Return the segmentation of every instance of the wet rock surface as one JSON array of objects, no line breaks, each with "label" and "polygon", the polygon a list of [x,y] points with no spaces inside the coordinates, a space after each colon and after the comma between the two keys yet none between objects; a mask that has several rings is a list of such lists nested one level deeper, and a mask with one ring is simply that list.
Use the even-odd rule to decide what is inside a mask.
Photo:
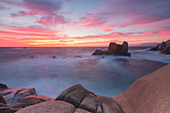
[{"label": "wet rock surface", "polygon": [[14,89],[12,88],[8,88],[6,89],[0,89],[0,95],[2,95],[5,99],[8,105],[11,105],[17,103],[19,99],[20,99],[27,96],[33,95],[37,95],[36,92],[35,88],[27,88],[29,89],[23,88],[18,88]]},{"label": "wet rock surface", "polygon": [[24,108],[24,107],[36,104],[47,101],[54,100],[54,99],[44,96],[40,95],[36,95],[32,96],[29,96],[19,99],[17,103],[15,104],[10,106],[10,107],[15,108]]}]

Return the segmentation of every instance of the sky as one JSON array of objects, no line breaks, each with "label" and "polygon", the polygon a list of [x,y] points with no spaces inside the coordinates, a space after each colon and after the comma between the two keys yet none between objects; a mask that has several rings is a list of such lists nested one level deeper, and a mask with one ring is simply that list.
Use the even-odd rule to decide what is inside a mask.
[{"label": "sky", "polygon": [[120,44],[124,41],[128,42],[130,46],[142,45],[146,45],[154,43],[158,43],[170,39],[170,0],[0,0],[0,47],[83,47],[108,46],[110,42],[115,42]]}]

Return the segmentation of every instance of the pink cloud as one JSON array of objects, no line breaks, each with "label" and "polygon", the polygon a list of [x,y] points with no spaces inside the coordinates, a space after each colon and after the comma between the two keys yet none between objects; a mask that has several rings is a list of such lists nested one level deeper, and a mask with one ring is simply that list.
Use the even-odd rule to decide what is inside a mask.
[{"label": "pink cloud", "polygon": [[[153,35],[152,34],[156,31],[150,31],[142,33],[127,33],[115,32],[105,35],[91,35],[80,37],[73,37],[64,36],[62,37],[57,35],[63,31],[59,31],[44,29],[32,28],[16,27],[15,29],[6,31],[0,31],[0,36],[1,42],[8,44],[6,45],[13,44],[19,44],[22,42],[27,46],[109,46],[107,45],[111,42],[121,43],[126,40],[127,41],[128,41],[130,45],[141,44],[139,43],[143,43],[147,42],[145,40],[153,39]],[[155,40],[153,41],[158,42],[160,41],[162,36],[167,38],[170,34],[165,34],[168,32],[162,31],[156,34],[157,37],[160,37],[160,39]],[[153,40],[152,41],[149,42],[152,42]]]},{"label": "pink cloud", "polygon": [[51,1],[47,1],[41,0],[43,1],[39,0],[23,0],[23,2],[19,2],[7,1],[2,1],[2,2],[12,5],[26,9],[30,10],[32,12],[42,14],[51,15],[55,14],[55,12],[59,11],[61,7],[62,3],[62,2]]},{"label": "pink cloud", "polygon": [[168,1],[156,0],[155,2],[148,0],[136,1],[138,0],[120,0],[118,1],[109,1],[108,4],[104,4],[102,7],[97,9],[91,13],[87,13],[84,17],[80,18],[79,22],[75,23],[78,25],[82,25],[88,28],[101,28],[104,30],[102,31],[108,32],[112,30],[109,28],[121,27],[132,26],[130,25],[137,26],[143,26],[150,23],[156,22],[170,18],[170,8],[166,5],[170,3]]},{"label": "pink cloud", "polygon": [[28,12],[22,11],[17,12],[19,13],[11,13],[11,17],[18,17],[29,16],[33,16],[38,15],[38,13]]},{"label": "pink cloud", "polygon": [[2,6],[0,6],[0,10],[6,9]]},{"label": "pink cloud", "polygon": [[24,2],[23,3],[25,7],[33,11],[34,12],[38,12],[44,14],[51,15],[55,14],[55,12],[60,10],[61,6],[61,2],[56,2],[48,1],[44,1],[30,0],[24,0]]},{"label": "pink cloud", "polygon": [[4,30],[0,30],[0,37],[11,37],[16,38],[21,37],[22,40],[22,38],[24,39],[26,37],[32,37],[33,40],[35,36],[36,37],[41,37],[42,39],[44,38],[53,37],[51,38],[58,36],[59,31],[53,30],[44,29],[32,28],[16,27],[15,29],[15,26],[13,30],[7,30],[9,31]]},{"label": "pink cloud", "polygon": [[69,23],[64,17],[60,15],[55,15],[57,16],[46,16],[39,18],[41,19],[36,22],[42,24],[49,26],[54,26],[58,24],[65,24]]},{"label": "pink cloud", "polygon": [[80,18],[78,22],[74,22],[73,21],[72,26],[78,26],[82,27],[82,26],[86,28],[103,28],[101,29],[105,32],[111,32],[112,31],[111,28],[115,28],[114,27],[106,22],[108,21],[106,16],[105,18],[101,17],[101,15],[89,13],[88,12],[85,16]]},{"label": "pink cloud", "polygon": [[20,2],[15,2],[5,1],[5,3],[7,3],[11,5],[14,5],[18,7],[24,8],[30,11],[20,11],[16,13],[11,13],[11,17],[17,17],[30,16],[34,16],[38,15],[42,17],[39,18],[35,18],[37,19],[36,22],[42,24],[49,26],[54,26],[58,24],[67,24],[68,22],[65,18],[64,16],[58,14],[58,13],[61,8],[62,3],[61,1],[55,2],[57,1],[46,1],[42,0],[44,1],[36,0],[23,0],[25,1],[18,3]]}]

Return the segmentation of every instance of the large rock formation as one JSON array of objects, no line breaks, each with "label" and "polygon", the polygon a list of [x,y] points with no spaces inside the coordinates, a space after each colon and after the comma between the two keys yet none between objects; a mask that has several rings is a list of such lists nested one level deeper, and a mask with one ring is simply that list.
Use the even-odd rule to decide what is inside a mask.
[{"label": "large rock formation", "polygon": [[65,90],[57,97],[55,101],[50,101],[44,102],[34,105],[26,107],[18,111],[17,113],[56,113],[122,113],[121,109],[117,103],[116,101],[115,101],[110,97],[99,96],[87,90],[82,86],[79,84],[77,84]]},{"label": "large rock formation", "polygon": [[[83,109],[89,112],[96,113],[112,113],[110,112],[117,113],[122,113],[120,108],[116,102],[117,101],[115,101],[111,98],[102,96],[98,96],[91,92],[87,90],[82,86],[80,84],[76,84],[78,85],[75,85],[63,91],[56,99],[56,100],[60,100],[65,101],[74,105],[74,107]],[[110,103],[109,101],[110,99]]]},{"label": "large rock formation", "polygon": [[119,104],[124,112],[127,113],[169,113],[170,111],[170,70],[170,64],[148,75],[142,77],[136,81],[125,91],[123,93],[113,97]]},{"label": "large rock formation", "polygon": [[107,51],[97,50],[91,55],[113,55],[111,54],[116,55],[125,56],[129,56],[132,54],[128,53],[128,44],[125,40],[122,45],[114,43],[110,43]]},{"label": "large rock formation", "polygon": [[170,40],[168,40],[166,41],[164,43],[164,41],[161,43],[157,44],[157,46],[151,48],[150,50],[153,51],[160,51],[161,54],[170,54]]}]

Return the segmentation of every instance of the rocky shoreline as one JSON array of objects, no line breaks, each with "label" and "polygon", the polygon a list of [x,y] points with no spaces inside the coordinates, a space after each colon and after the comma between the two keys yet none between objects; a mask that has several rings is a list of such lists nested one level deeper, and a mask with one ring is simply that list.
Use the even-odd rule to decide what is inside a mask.
[{"label": "rocky shoreline", "polygon": [[9,88],[4,84],[0,83],[0,113],[57,113],[166,113],[170,111],[170,102],[169,104],[170,98],[170,91],[168,88],[170,85],[169,80],[170,82],[169,72],[170,74],[170,64],[165,66],[150,74],[142,77],[133,83],[127,90],[120,94],[113,97],[107,97],[99,95],[94,94],[94,93],[87,90],[79,84],[70,87],[65,90],[55,99],[37,94],[35,88],[16,88],[18,89]]},{"label": "rocky shoreline", "polygon": [[157,46],[151,48],[150,50],[153,51],[160,51],[161,54],[170,54],[170,40],[166,40],[168,41],[164,41],[161,43],[157,44]]}]

